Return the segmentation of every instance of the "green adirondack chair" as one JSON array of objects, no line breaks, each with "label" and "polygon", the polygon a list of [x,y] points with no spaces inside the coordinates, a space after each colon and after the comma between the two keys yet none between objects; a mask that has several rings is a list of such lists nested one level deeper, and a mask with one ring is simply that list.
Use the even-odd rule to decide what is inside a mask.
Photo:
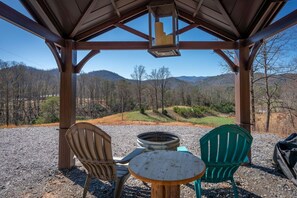
[{"label": "green adirondack chair", "polygon": [[201,197],[201,181],[213,183],[217,183],[230,180],[231,181],[235,197],[238,197],[237,187],[234,180],[233,176],[236,171],[243,162],[248,162],[247,157],[248,152],[251,146],[253,138],[247,130],[236,125],[223,125],[214,129],[205,135],[200,139],[201,155],[202,160],[206,163],[206,171],[203,177],[199,180],[195,180],[195,184],[196,198]]}]

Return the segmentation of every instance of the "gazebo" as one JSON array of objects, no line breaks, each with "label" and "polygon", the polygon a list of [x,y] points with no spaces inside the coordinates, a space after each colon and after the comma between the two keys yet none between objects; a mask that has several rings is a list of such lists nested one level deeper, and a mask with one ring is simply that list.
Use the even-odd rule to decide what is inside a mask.
[{"label": "gazebo", "polygon": [[[59,138],[59,153],[58,168],[70,168],[74,163],[72,154],[65,140],[65,132],[76,120],[75,116],[76,108],[76,76],[81,70],[86,62],[102,50],[149,50],[153,37],[126,25],[130,21],[148,13],[150,4],[157,1],[142,0],[25,0],[19,0],[32,16],[34,20],[27,17],[0,1],[0,17],[9,22],[44,39],[56,60],[60,73],[60,115]],[[250,131],[250,74],[251,66],[258,50],[264,40],[296,24],[297,20],[297,10],[272,23],[275,17],[286,3],[286,0],[183,0],[168,1],[164,0],[157,3],[174,3],[178,19],[188,23],[186,27],[176,30],[173,34],[179,35],[194,28],[198,28],[217,37],[221,41],[179,41],[177,48],[181,50],[197,50],[206,49],[213,50],[225,60],[235,74],[235,91],[236,123]],[[143,38],[147,41],[95,42],[89,40],[117,27]],[[77,62],[77,50],[89,50],[88,54],[79,62]],[[235,57],[232,61],[222,50],[235,50]]]}]

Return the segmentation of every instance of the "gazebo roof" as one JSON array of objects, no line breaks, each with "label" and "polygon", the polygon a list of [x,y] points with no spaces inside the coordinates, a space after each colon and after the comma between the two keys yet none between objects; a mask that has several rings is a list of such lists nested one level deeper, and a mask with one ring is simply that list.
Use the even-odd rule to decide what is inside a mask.
[{"label": "gazebo roof", "polygon": [[[41,0],[37,1],[25,0],[21,0],[22,3],[37,22],[59,36],[65,38],[70,38],[77,41],[86,41],[111,29],[119,26],[128,21],[145,14],[148,12],[147,5],[152,1],[146,0],[74,0],[70,2],[69,0]],[[180,19],[194,26],[212,34],[226,41],[235,41],[242,38],[247,38],[253,35],[270,24],[273,19],[287,1],[279,0],[272,1],[270,0],[180,0],[175,0],[178,13]]]}]

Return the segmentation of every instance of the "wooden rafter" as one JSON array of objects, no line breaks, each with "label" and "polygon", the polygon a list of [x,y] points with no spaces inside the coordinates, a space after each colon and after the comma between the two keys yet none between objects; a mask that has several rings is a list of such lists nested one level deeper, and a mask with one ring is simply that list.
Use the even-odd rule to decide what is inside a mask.
[{"label": "wooden rafter", "polygon": [[113,6],[113,7],[116,12],[119,18],[120,16],[121,18],[121,15],[118,8],[117,7],[117,6],[114,0],[111,0],[111,2]]},{"label": "wooden rafter", "polygon": [[76,34],[83,23],[89,15],[98,1],[96,0],[92,0],[87,7],[84,12],[81,16],[71,33],[70,36],[70,38],[73,38]]},{"label": "wooden rafter", "polygon": [[61,72],[65,71],[63,69],[63,64],[62,59],[58,52],[57,48],[53,42],[46,40],[45,42],[47,46],[48,46],[54,57],[58,66],[59,71]]},{"label": "wooden rafter", "polygon": [[130,11],[129,13],[124,14],[120,17],[117,17],[113,18],[106,22],[98,25],[97,26],[80,34],[75,36],[74,39],[75,40],[80,41],[84,40],[88,40],[98,35],[114,28],[115,28],[115,24],[123,22],[126,22],[142,15],[146,13],[147,9],[148,8],[144,5],[140,7]]},{"label": "wooden rafter", "polygon": [[254,60],[257,54],[257,53],[261,46],[263,42],[261,41],[258,42],[254,44],[256,45],[254,45],[250,54],[249,57],[246,70],[250,70],[252,66]]},{"label": "wooden rafter", "polygon": [[[42,25],[47,27],[52,31],[58,35],[60,35],[60,33],[58,29],[56,27],[54,23],[52,23],[51,19],[49,17],[44,11],[38,3],[34,1],[20,0],[20,1],[26,8],[30,14],[34,19],[36,22]],[[35,5],[33,6],[39,7],[37,8],[41,11],[37,14],[36,14],[30,5],[33,4]],[[42,19],[42,20],[40,19],[41,17]]]},{"label": "wooden rafter", "polygon": [[254,35],[248,38],[247,41],[246,45],[250,45],[259,41],[264,40],[290,27],[297,24],[297,10],[294,11],[275,22]]},{"label": "wooden rafter", "polygon": [[227,21],[228,25],[229,24],[232,29],[234,34],[238,37],[240,37],[240,34],[234,23],[231,18],[222,4],[220,0],[215,0],[216,4],[219,9],[221,13]]},{"label": "wooden rafter", "polygon": [[198,13],[202,5],[203,1],[204,0],[200,0],[198,3],[196,8],[193,14],[193,18],[194,16],[195,18]]},{"label": "wooden rafter", "polygon": [[147,40],[149,40],[149,35],[145,34],[144,33],[134,29],[121,23],[117,23],[116,25],[115,23],[115,26],[125,30],[131,33]]},{"label": "wooden rafter", "polygon": [[224,40],[234,41],[237,40],[237,37],[217,27],[216,26],[206,22],[196,17],[196,18],[193,17],[187,13],[181,10],[178,11],[178,12],[181,19],[189,23],[194,23],[198,25],[199,27],[200,28],[209,33],[215,36]]},{"label": "wooden rafter", "polygon": [[[145,41],[146,42],[140,41],[142,42],[127,42],[123,41],[121,42],[76,42],[75,45],[75,49],[78,50],[145,50],[149,49],[149,42]],[[199,41],[195,42],[191,41],[183,41],[179,42],[179,49],[186,50],[197,49],[195,50],[216,49],[238,49],[238,43],[236,42],[228,42],[214,41],[209,42]]]},{"label": "wooden rafter", "polygon": [[177,30],[176,34],[181,34],[186,32],[194,28],[198,27],[198,24],[193,23],[191,24],[190,24],[187,26],[181,29]]},{"label": "wooden rafter", "polygon": [[74,68],[74,73],[79,73],[83,67],[87,62],[88,61],[94,56],[98,54],[99,52],[100,54],[100,50],[92,50],[77,64]]},{"label": "wooden rafter", "polygon": [[256,14],[253,20],[253,21],[248,28],[249,36],[253,35],[262,29],[270,24],[276,15],[285,4],[285,1],[264,1],[260,9],[261,11]]},{"label": "wooden rafter", "polygon": [[222,50],[218,49],[217,49],[213,51],[223,58],[230,67],[233,72],[238,72],[239,67],[231,60],[230,59]]},{"label": "wooden rafter", "polygon": [[59,35],[64,36],[65,36],[65,33],[64,33],[62,24],[60,23],[55,14],[53,14],[53,13],[49,7],[47,2],[43,0],[36,0],[38,5],[39,5],[41,9],[49,18],[49,19],[51,22],[55,27],[55,28],[59,33]]},{"label": "wooden rafter", "polygon": [[51,42],[55,43],[60,46],[64,46],[64,39],[57,35],[52,32],[46,28],[35,22],[34,21],[15,10],[8,6],[2,2],[0,2],[0,17],[5,20],[14,24],[21,28],[38,36],[42,38]]}]

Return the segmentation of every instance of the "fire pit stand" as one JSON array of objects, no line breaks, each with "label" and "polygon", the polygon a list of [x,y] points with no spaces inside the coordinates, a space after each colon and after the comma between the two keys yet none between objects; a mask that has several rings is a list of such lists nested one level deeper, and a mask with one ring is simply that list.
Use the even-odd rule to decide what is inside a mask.
[{"label": "fire pit stand", "polygon": [[142,133],[137,136],[137,142],[138,146],[145,148],[146,151],[163,150],[176,150],[177,148],[180,144],[180,138],[176,135],[172,133],[166,132],[162,132],[156,131],[158,132],[150,132]]}]

